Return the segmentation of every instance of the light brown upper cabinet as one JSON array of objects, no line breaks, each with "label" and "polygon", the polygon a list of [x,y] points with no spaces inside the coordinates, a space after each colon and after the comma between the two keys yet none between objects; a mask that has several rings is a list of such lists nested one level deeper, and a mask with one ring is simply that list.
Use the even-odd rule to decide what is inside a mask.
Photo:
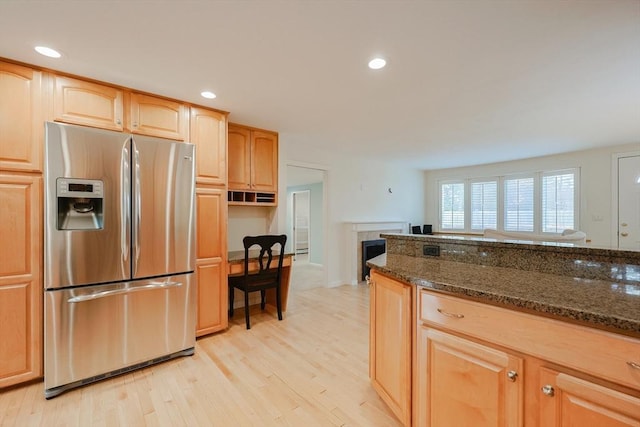
[{"label": "light brown upper cabinet", "polygon": [[132,133],[183,141],[188,140],[189,108],[184,104],[179,102],[157,97],[132,92],[126,96],[129,97],[127,113],[127,129]]},{"label": "light brown upper cabinet", "polygon": [[117,88],[63,76],[53,75],[54,93],[54,120],[69,123],[119,131],[123,131],[123,91]]},{"label": "light brown upper cabinet", "polygon": [[228,180],[229,190],[264,192],[277,192],[278,180],[278,134],[274,132],[250,128],[234,124],[229,124],[228,139],[228,158],[229,164]]},{"label": "light brown upper cabinet", "polygon": [[250,178],[250,161],[251,131],[247,128],[241,127],[233,124],[229,124],[228,129],[228,183],[229,189],[240,190],[251,190]]},{"label": "light brown upper cabinet", "polygon": [[0,170],[35,171],[42,171],[42,152],[44,128],[43,121],[41,93],[42,79],[41,72],[15,64],[0,62]]},{"label": "light brown upper cabinet", "polygon": [[191,107],[190,118],[190,142],[196,145],[196,182],[204,184],[226,185],[226,146],[227,124],[226,114],[217,111],[196,107]]}]

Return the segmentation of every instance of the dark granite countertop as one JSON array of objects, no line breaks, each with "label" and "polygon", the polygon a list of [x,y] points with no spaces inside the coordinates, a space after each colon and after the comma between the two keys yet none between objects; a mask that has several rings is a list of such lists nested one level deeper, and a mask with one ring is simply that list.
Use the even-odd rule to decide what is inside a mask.
[{"label": "dark granite countertop", "polygon": [[[640,338],[640,283],[635,275],[640,275],[640,266],[625,274],[635,277],[635,280],[608,280],[579,278],[562,275],[495,266],[474,264],[398,254],[384,254],[368,261],[368,265],[373,268],[405,282],[433,290],[508,308],[519,309],[615,332]],[[584,249],[575,248],[579,253]]]}]

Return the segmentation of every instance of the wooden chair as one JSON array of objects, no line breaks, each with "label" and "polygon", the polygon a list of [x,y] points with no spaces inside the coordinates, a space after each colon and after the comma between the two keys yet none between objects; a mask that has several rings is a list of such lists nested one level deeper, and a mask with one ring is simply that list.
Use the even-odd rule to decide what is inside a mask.
[{"label": "wooden chair", "polygon": [[[282,269],[287,235],[261,235],[259,236],[246,236],[243,240],[245,254],[244,261],[244,274],[235,276],[229,276],[228,280],[229,292],[229,316],[233,318],[234,289],[238,289],[244,292],[244,299],[246,328],[250,330],[249,307],[249,293],[260,291],[261,295],[261,309],[265,310],[266,300],[266,289],[276,288],[276,301],[278,320],[282,320],[281,285]],[[259,246],[259,252],[257,258],[259,269],[255,271],[249,271],[250,249],[255,246]]]}]

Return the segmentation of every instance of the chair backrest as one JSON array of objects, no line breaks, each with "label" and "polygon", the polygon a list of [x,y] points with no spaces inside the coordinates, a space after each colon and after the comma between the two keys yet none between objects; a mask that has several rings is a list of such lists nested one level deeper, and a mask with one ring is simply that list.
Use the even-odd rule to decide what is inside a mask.
[{"label": "chair backrest", "polygon": [[[245,266],[244,271],[245,276],[250,275],[248,266],[250,257],[250,251],[252,247],[259,246],[259,252],[257,258],[258,259],[259,271],[251,274],[261,274],[271,270],[277,269],[277,279],[279,281],[284,257],[287,235],[270,235],[246,236],[242,239],[245,251],[245,257],[244,262]],[[277,258],[277,266],[273,264]]]}]

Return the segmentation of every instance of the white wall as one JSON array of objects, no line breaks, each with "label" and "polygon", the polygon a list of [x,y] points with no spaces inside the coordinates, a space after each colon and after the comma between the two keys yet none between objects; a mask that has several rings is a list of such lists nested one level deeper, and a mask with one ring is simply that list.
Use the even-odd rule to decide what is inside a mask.
[{"label": "white wall", "polygon": [[228,250],[233,251],[244,250],[242,239],[247,235],[257,235],[268,234],[270,231],[270,226],[273,219],[275,209],[271,207],[237,206],[229,206],[228,211]]},{"label": "white wall", "polygon": [[278,209],[278,232],[286,232],[286,165],[291,163],[296,164],[304,164],[326,170],[325,193],[325,224],[327,239],[325,243],[325,267],[328,271],[328,285],[335,286],[350,283],[350,269],[348,263],[350,258],[347,254],[349,236],[344,235],[344,222],[399,221],[423,224],[424,220],[424,173],[416,169],[411,169],[390,163],[343,156],[341,153],[318,149],[312,151],[299,149],[295,137],[280,133],[280,149],[279,206],[284,207]]},{"label": "white wall", "polygon": [[593,246],[611,246],[613,242],[611,233],[612,213],[611,197],[612,179],[611,175],[612,155],[616,153],[638,151],[640,144],[629,144],[542,157],[476,166],[429,171],[425,172],[425,185],[426,195],[425,214],[427,222],[437,224],[438,220],[438,181],[445,179],[461,179],[503,175],[524,172],[530,172],[571,168],[580,168],[580,220],[579,229],[586,233]]}]

